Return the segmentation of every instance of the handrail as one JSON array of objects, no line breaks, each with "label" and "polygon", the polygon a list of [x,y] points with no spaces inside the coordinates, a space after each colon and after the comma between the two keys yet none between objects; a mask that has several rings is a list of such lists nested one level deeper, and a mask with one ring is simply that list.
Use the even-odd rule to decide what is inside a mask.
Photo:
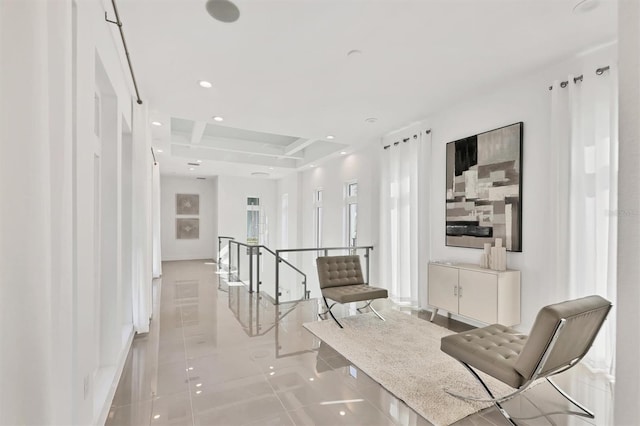
[{"label": "handrail", "polygon": [[[358,246],[336,247],[323,247],[309,248],[287,249],[282,249],[276,250],[279,258],[279,252],[304,252],[323,251],[325,256],[328,256],[328,252],[334,250],[365,250],[364,259],[365,257],[366,284],[369,285],[370,275],[370,265],[369,252],[375,248],[371,245],[369,246]],[[276,284],[278,287],[279,281],[279,271],[276,265]],[[276,303],[278,303],[278,299],[276,296]]]},{"label": "handrail", "polygon": [[306,274],[299,269],[283,258],[278,256],[277,252],[279,252],[279,250],[274,251],[265,246],[260,246],[275,256],[278,257],[281,262],[283,262],[296,271],[304,276],[306,282]]},{"label": "handrail", "polygon": [[[249,255],[249,292],[253,292],[253,259],[255,249],[260,256],[260,249],[264,249],[273,255],[276,260],[276,274],[275,279],[276,283],[275,296],[276,304],[279,304],[279,263],[283,262],[303,277],[304,294],[306,299],[308,297],[307,284],[307,275],[285,259],[280,256],[277,250],[275,252],[266,246],[262,245],[251,244],[243,243],[234,239],[229,241],[229,245],[236,244],[238,252],[236,261],[238,262],[238,274],[239,272],[239,252],[240,246],[248,248],[250,252]],[[261,282],[259,278],[259,270],[258,268],[257,285],[257,291],[259,292],[259,286]],[[229,268],[229,276],[231,272]]]},{"label": "handrail", "polygon": [[221,254],[222,244],[222,239],[235,240],[235,238],[234,237],[222,236],[218,236],[218,265],[220,265],[222,260]]},{"label": "handrail", "polygon": [[[304,295],[305,299],[309,298],[309,292],[307,289],[307,274],[287,260],[282,257],[280,253],[313,252],[323,251],[326,257],[329,251],[342,250],[365,250],[364,259],[365,257],[366,284],[369,285],[370,266],[369,252],[374,249],[374,245],[362,246],[322,247],[290,248],[273,250],[264,245],[253,244],[237,241],[232,237],[219,236],[218,239],[220,248],[221,239],[228,239],[229,251],[231,251],[231,245],[235,243],[237,252],[237,258],[236,273],[239,277],[240,271],[240,247],[243,246],[249,249],[249,292],[253,293],[254,272],[253,274],[254,255],[258,255],[258,264],[260,264],[259,259],[261,249],[265,250],[274,256],[276,261],[275,270],[275,304],[279,305],[280,289],[280,263],[282,262],[303,277]],[[256,273],[257,287],[257,292],[260,292],[260,268],[258,268]],[[229,280],[231,277],[231,256],[230,254],[229,271]]]},{"label": "handrail", "polygon": [[277,255],[277,251],[278,252],[283,250],[276,250],[275,252],[266,246],[262,245],[257,245],[244,243],[237,241],[233,241],[233,243],[242,246],[247,247],[251,249],[260,248],[264,249],[269,252],[273,255],[280,258],[278,259],[283,262],[306,278],[306,274],[302,271],[293,265],[285,259]]},{"label": "handrail", "polygon": [[308,248],[286,249],[278,249],[277,252],[293,252],[314,251],[319,251],[342,250],[347,250],[368,249],[373,250],[375,246],[347,246],[343,247],[324,247]]}]

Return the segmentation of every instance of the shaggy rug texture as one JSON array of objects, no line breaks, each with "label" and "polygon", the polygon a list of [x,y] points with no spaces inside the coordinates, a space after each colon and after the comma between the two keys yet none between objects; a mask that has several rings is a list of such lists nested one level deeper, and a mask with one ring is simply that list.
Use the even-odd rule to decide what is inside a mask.
[{"label": "shaggy rug texture", "polygon": [[[457,393],[487,398],[486,394],[479,384],[459,362],[440,351],[440,338],[454,333],[444,328],[413,316],[394,310],[381,312],[387,321],[382,321],[372,313],[361,314],[339,319],[345,328],[340,329],[333,320],[305,323],[304,327],[333,348],[398,398],[435,425],[448,425],[491,405],[487,403],[464,401],[449,395],[442,389],[447,388]],[[506,385],[483,374],[483,378],[495,395],[503,395],[514,390]]]}]

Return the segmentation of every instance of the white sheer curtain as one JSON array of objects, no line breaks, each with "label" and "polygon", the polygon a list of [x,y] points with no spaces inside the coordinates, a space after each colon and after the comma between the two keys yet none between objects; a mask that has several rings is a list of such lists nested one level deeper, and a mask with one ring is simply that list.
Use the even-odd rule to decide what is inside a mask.
[{"label": "white sheer curtain", "polygon": [[152,260],[153,278],[157,278],[162,275],[161,254],[161,217],[160,213],[161,207],[161,203],[160,168],[158,163],[154,161],[152,176],[152,212]]},{"label": "white sheer curtain", "polygon": [[380,284],[388,289],[392,300],[402,304],[418,305],[419,301],[420,262],[419,255],[420,220],[427,221],[428,217],[420,218],[419,197],[421,188],[426,188],[428,182],[420,182],[422,159],[424,155],[423,138],[429,138],[423,132],[417,131],[397,139],[398,143],[392,142],[382,153],[381,190],[380,199],[381,205],[380,254]]},{"label": "white sheer curtain", "polygon": [[[554,83],[552,93],[552,145],[554,149],[558,216],[556,255],[558,296],[572,298],[598,294],[615,303],[616,297],[617,219],[617,71],[614,66],[599,77],[593,73],[585,73],[582,81],[574,82],[574,76],[568,76],[566,88],[562,88],[560,82]],[[585,361],[592,369],[614,374],[615,314],[611,313]]]}]

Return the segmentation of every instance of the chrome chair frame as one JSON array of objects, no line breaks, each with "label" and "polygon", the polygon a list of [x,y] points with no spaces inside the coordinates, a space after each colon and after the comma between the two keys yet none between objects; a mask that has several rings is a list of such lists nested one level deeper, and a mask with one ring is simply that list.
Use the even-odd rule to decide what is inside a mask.
[{"label": "chrome chair frame", "polygon": [[[531,378],[524,383],[515,391],[500,397],[495,397],[487,385],[473,367],[462,361],[458,360],[475,378],[480,384],[489,396],[489,398],[480,398],[472,396],[458,394],[448,389],[444,389],[446,393],[459,399],[472,401],[493,403],[496,408],[507,421],[512,425],[517,426],[517,424],[507,411],[502,407],[501,403],[511,399],[528,389],[534,381],[544,378],[561,395],[574,406],[578,408],[582,412],[567,412],[573,414],[591,419],[595,418],[595,414],[577,401],[560,388],[550,377],[560,373],[576,365],[587,353],[588,349],[579,357],[572,360],[565,364],[560,366],[554,370],[541,375],[543,369],[556,344],[561,333],[567,322],[566,318],[562,318],[559,322],[555,329],[551,339],[545,349],[537,365]],[[589,348],[592,344],[597,334],[596,332],[588,346]]]},{"label": "chrome chair frame", "polygon": [[[323,297],[326,307],[325,311],[317,313],[321,320],[323,315],[329,313],[335,322],[337,323],[340,328],[344,328],[341,324],[336,318],[331,310],[339,302],[335,302],[330,305],[329,304],[326,297]],[[386,321],[384,317],[380,313],[376,311],[372,305],[372,301],[376,299],[372,299],[367,301],[365,305],[355,309],[362,314],[362,310],[368,308],[379,318],[383,321]]]}]

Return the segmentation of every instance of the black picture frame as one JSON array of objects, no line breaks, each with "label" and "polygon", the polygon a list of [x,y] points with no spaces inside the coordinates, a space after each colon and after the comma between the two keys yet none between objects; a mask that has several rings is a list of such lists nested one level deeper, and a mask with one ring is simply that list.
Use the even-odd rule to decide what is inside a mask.
[{"label": "black picture frame", "polygon": [[482,249],[485,243],[494,243],[496,238],[501,238],[508,251],[522,252],[522,175],[524,122],[519,122],[447,143],[446,148],[445,207],[445,242],[446,246]]}]

